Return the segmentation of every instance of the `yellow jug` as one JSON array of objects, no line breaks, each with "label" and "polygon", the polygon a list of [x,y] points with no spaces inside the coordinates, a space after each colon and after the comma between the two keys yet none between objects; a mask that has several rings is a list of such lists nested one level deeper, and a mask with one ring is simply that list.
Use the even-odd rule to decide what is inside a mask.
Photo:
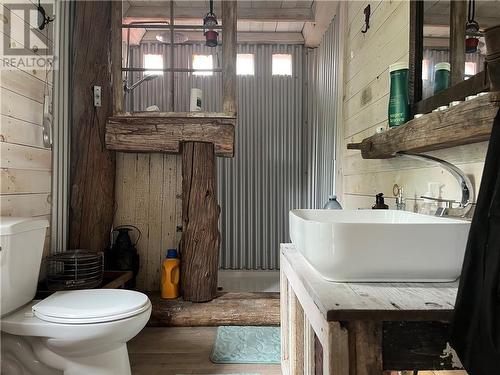
[{"label": "yellow jug", "polygon": [[180,262],[177,254],[177,250],[173,249],[169,249],[166,255],[166,259],[164,259],[162,263],[161,284],[161,297],[165,299],[174,299],[179,297]]}]

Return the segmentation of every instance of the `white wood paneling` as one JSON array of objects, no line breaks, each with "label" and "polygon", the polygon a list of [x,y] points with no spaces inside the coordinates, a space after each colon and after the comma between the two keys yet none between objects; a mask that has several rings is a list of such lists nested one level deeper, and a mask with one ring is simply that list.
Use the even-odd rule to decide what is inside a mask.
[{"label": "white wood paneling", "polygon": [[[50,223],[52,206],[51,199],[52,150],[43,147],[43,103],[45,94],[50,94],[53,74],[49,67],[39,67],[22,70],[16,68],[0,70],[0,212],[1,216],[17,216],[46,218]],[[8,42],[12,45],[20,48],[20,54],[33,55],[33,51],[29,49],[36,45],[40,48],[44,48],[46,44],[51,45],[52,41],[42,32],[32,29],[31,46],[24,37],[24,29],[31,27],[30,20],[24,20],[19,14],[9,11],[10,5],[7,3],[0,5],[0,15],[3,20],[2,24],[7,24],[13,27],[2,28],[0,38],[6,37]],[[48,255],[50,247],[50,236],[47,235],[44,247],[44,256]],[[34,3],[26,0],[26,4],[35,9]]]},{"label": "white wood paneling", "polygon": [[[114,225],[133,225],[138,227],[142,234],[137,246],[141,259],[141,263],[136,286],[141,290],[159,290],[161,261],[164,257],[167,248],[178,248],[181,232],[177,232],[177,227],[182,225],[182,186],[181,155],[117,153],[116,164],[116,184],[115,197],[117,204]],[[137,240],[134,232],[132,240]]]},{"label": "white wood paneling", "polygon": [[[369,208],[374,202],[374,195],[379,192],[383,192],[390,207],[394,205],[392,187],[396,183],[404,188],[405,195],[408,199],[407,210],[418,211],[421,201],[419,197],[426,193],[428,182],[437,182],[442,184],[442,197],[459,199],[460,189],[455,179],[441,168],[424,163],[403,158],[380,160],[363,160],[358,150],[346,150],[346,143],[360,140],[375,133],[378,126],[386,126],[389,95],[389,65],[399,61],[408,61],[409,49],[409,1],[379,1],[375,3],[366,1],[349,2],[347,12],[347,22],[344,70],[343,146],[340,152],[342,156],[342,202],[345,208]],[[432,155],[454,163],[464,170],[472,180],[477,194],[482,172],[487,143],[481,143],[432,152]],[[363,9],[370,3],[372,13],[369,31],[365,34],[360,32],[364,21]]]}]

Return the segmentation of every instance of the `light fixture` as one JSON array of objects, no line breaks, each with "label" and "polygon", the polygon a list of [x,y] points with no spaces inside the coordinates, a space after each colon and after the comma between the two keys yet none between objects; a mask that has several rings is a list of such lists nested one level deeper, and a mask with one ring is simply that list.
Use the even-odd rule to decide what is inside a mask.
[{"label": "light fixture", "polygon": [[479,24],[474,20],[475,16],[475,0],[469,0],[468,7],[468,20],[466,24],[466,39],[465,41],[466,53],[473,53],[477,52],[478,48],[479,40]]},{"label": "light fixture", "polygon": [[206,45],[210,47],[216,47],[218,44],[218,32],[214,29],[218,24],[216,16],[213,12],[213,0],[210,0],[210,11],[204,16],[203,21],[204,31],[204,35],[206,39]]}]

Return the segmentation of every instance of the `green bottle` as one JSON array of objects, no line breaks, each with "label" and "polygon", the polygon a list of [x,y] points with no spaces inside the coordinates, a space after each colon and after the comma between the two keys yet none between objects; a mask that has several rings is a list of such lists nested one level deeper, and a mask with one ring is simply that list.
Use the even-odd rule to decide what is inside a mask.
[{"label": "green bottle", "polygon": [[435,65],[434,86],[434,94],[435,94],[449,87],[450,87],[451,82],[450,63],[446,62],[442,62]]},{"label": "green bottle", "polygon": [[409,120],[410,114],[408,88],[408,78],[409,72],[408,63],[404,62],[401,62],[390,65],[389,69],[390,75],[390,93],[388,111],[388,117],[389,127],[393,127],[401,125],[405,123]]}]

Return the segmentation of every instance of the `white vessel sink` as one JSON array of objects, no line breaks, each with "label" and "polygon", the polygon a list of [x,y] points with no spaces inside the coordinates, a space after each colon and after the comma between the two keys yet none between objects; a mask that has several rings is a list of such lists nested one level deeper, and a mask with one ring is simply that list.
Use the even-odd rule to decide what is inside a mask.
[{"label": "white vessel sink", "polygon": [[290,215],[290,234],[292,242],[314,269],[327,280],[343,282],[448,282],[456,280],[460,274],[470,225],[467,221],[417,214],[403,211],[383,210],[291,210]]}]

